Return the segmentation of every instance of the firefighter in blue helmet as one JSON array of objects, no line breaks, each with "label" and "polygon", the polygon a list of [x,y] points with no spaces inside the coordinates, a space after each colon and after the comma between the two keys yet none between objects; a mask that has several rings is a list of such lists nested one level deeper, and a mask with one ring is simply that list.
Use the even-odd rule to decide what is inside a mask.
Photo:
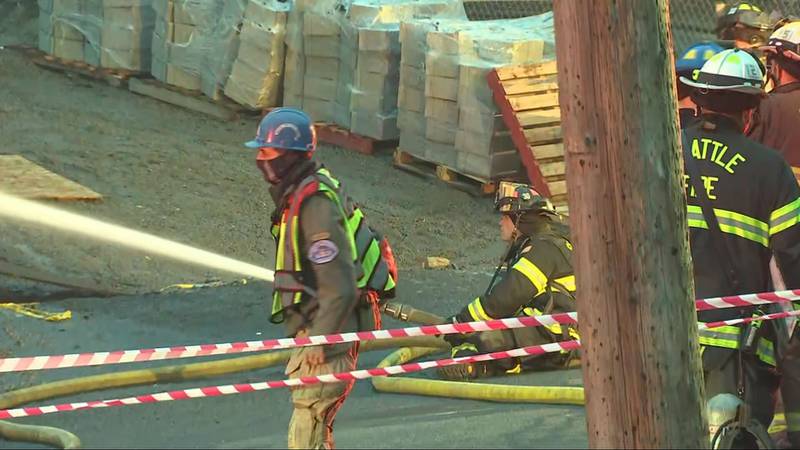
[{"label": "firefighter in blue helmet", "polygon": [[697,107],[691,99],[690,95],[692,88],[683,84],[679,81],[680,77],[685,77],[692,80],[705,63],[707,61],[716,54],[724,50],[722,46],[713,42],[701,42],[689,46],[675,63],[675,68],[677,79],[676,85],[678,98],[680,125],[683,128],[691,124],[697,117]]},{"label": "firefighter in blue helmet", "polygon": [[[343,191],[341,183],[324,167],[312,159],[317,144],[314,126],[308,115],[297,109],[279,108],[266,115],[259,125],[256,138],[244,145],[257,150],[256,163],[270,187],[270,193],[276,206],[271,218],[271,231],[277,245],[271,319],[273,323],[284,323],[289,336],[300,337],[380,328],[379,300],[393,296],[397,277],[396,268],[388,243],[367,225],[363,212]],[[292,388],[294,410],[289,427],[288,448],[333,448],[333,419],[352,387],[352,382]],[[355,369],[358,347],[358,343],[296,348],[288,363],[286,373],[292,379],[302,377],[350,371]]]}]

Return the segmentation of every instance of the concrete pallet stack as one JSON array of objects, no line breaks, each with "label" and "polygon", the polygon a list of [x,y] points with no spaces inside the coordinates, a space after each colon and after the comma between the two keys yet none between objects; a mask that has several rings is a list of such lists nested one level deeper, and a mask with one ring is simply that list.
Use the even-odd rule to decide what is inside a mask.
[{"label": "concrete pallet stack", "polygon": [[355,133],[379,140],[390,140],[399,138],[399,130],[397,126],[397,109],[399,85],[400,48],[399,37],[399,27],[388,27],[384,28],[358,28],[358,48],[357,67],[351,102],[352,121],[350,129]]},{"label": "concrete pallet stack", "polygon": [[303,51],[305,71],[303,78],[303,109],[317,122],[334,122],[340,71],[341,23],[341,13],[323,1],[316,4],[314,8],[306,10],[303,14]]},{"label": "concrete pallet stack", "polygon": [[[352,115],[351,131],[378,140],[392,140],[400,138],[399,118],[402,48],[400,41],[402,23],[433,17],[446,17],[450,15],[464,16],[463,7],[459,2],[440,0],[411,1],[407,0],[383,1],[362,0],[353,3],[349,12],[349,20],[358,27],[358,61],[351,105]],[[419,69],[424,63],[424,56],[415,63]]]},{"label": "concrete pallet stack", "polygon": [[[459,33],[459,44],[461,56],[459,64],[458,105],[458,126],[455,142],[458,152],[455,168],[462,173],[492,180],[504,175],[514,175],[521,167],[521,160],[495,103],[487,81],[488,73],[496,67],[525,64],[541,61],[545,43],[527,32],[527,21],[518,21],[488,22],[477,27]],[[520,22],[517,28],[513,25]]]},{"label": "concrete pallet stack", "polygon": [[251,0],[228,0],[223,3],[221,13],[215,18],[210,18],[207,27],[202,31],[211,38],[206,38],[207,50],[203,51],[200,64],[201,90],[206,96],[214,100],[221,99],[234,63],[239,53],[240,37],[239,32],[241,28],[246,6],[250,4]]},{"label": "concrete pallet stack", "polygon": [[156,14],[156,23],[153,35],[153,52],[152,75],[157,79],[167,84],[190,90],[200,91],[202,84],[200,68],[203,60],[202,40],[201,32],[197,29],[206,25],[205,21],[216,12],[216,2],[197,3],[181,0],[160,0],[153,3]]},{"label": "concrete pallet stack", "polygon": [[400,139],[399,148],[408,153],[424,159],[426,143],[425,92],[425,61],[427,45],[426,40],[427,33],[435,28],[434,22],[430,20],[414,20],[401,23],[400,30],[401,54],[400,82],[398,98],[398,126],[400,130]]},{"label": "concrete pallet stack", "polygon": [[455,169],[457,162],[457,151],[455,146],[456,134],[458,127],[458,95],[460,67],[459,69],[460,54],[458,32],[471,25],[465,21],[443,21],[438,24],[437,28],[429,31],[426,36],[427,51],[425,65],[425,116],[426,120],[425,147],[425,159]]},{"label": "concrete pallet stack", "polygon": [[230,75],[225,85],[225,95],[240,104],[253,109],[276,106],[280,103],[279,97],[284,65],[284,41],[286,33],[286,26],[289,7],[287,3],[264,0],[250,0],[246,8],[241,29],[240,41],[236,58],[233,63]]},{"label": "concrete pallet stack", "polygon": [[154,24],[154,16],[150,0],[39,0],[39,48],[45,52],[66,60],[83,62],[96,67],[137,71],[147,71],[150,67],[151,40]]},{"label": "concrete pallet stack", "polygon": [[341,0],[320,0],[313,2],[305,1],[296,3],[289,19],[290,24],[302,24],[302,33],[292,29],[287,36],[286,77],[284,88],[284,104],[303,107],[316,121],[331,122],[358,134],[378,140],[390,140],[399,138],[398,119],[398,94],[400,82],[400,25],[402,21],[419,16],[429,16],[461,4],[447,0],[356,0],[341,9]]},{"label": "concrete pallet stack", "polygon": [[303,95],[305,68],[305,59],[303,51],[303,30],[305,10],[310,6],[312,0],[295,0],[294,4],[287,17],[287,32],[285,38],[286,49],[285,56],[283,95],[283,105],[303,109]]}]

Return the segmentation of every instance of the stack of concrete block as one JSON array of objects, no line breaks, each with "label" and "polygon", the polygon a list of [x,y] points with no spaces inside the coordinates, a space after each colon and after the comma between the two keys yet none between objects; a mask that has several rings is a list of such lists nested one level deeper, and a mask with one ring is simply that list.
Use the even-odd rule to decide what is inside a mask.
[{"label": "stack of concrete block", "polygon": [[427,48],[426,38],[429,31],[435,29],[435,23],[431,20],[414,20],[402,22],[400,29],[401,57],[400,77],[398,99],[398,126],[400,130],[400,136],[399,149],[421,158],[425,158],[426,139],[425,94],[425,63]]},{"label": "stack of concrete block", "polygon": [[283,89],[283,105],[302,109],[304,107],[303,100],[304,89],[305,63],[303,33],[305,11],[311,7],[313,0],[295,0],[294,4],[287,17],[287,32],[285,38],[286,49],[285,54],[284,80]]},{"label": "stack of concrete block", "polygon": [[341,13],[324,2],[319,2],[314,8],[306,10],[303,15],[303,50],[305,70],[303,80],[303,108],[316,122],[334,122],[340,71],[341,24],[342,18]]},{"label": "stack of concrete block", "polygon": [[542,60],[545,43],[527,30],[534,28],[527,20],[514,21],[488,22],[460,32],[458,37],[460,53],[457,101],[458,107],[458,126],[455,138],[455,144],[458,151],[455,168],[463,173],[489,179],[518,172],[521,162],[509,132],[502,119],[494,101],[492,92],[488,84],[488,75],[496,67],[534,63]]},{"label": "stack of concrete block", "polygon": [[82,61],[96,67],[137,71],[148,71],[150,66],[151,41],[154,25],[154,15],[151,5],[151,0],[39,0],[40,15],[39,22],[39,49],[65,60]]},{"label": "stack of concrete block", "polygon": [[458,127],[458,94],[460,69],[459,64],[460,59],[458,34],[470,24],[465,21],[449,21],[439,23],[436,29],[430,30],[426,36],[427,51],[425,65],[425,116],[426,120],[425,147],[425,159],[454,168],[457,162],[457,151],[455,146],[456,134]]},{"label": "stack of concrete block", "polygon": [[348,15],[348,20],[358,28],[358,54],[356,68],[356,78],[352,86],[351,119],[350,131],[379,140],[393,140],[401,137],[398,123],[402,49],[400,42],[400,30],[402,22],[414,19],[453,14],[463,15],[463,8],[460,2],[444,0],[396,0],[392,1],[360,0],[352,3]]},{"label": "stack of concrete block", "polygon": [[230,75],[225,85],[225,95],[240,104],[253,109],[276,106],[279,104],[279,97],[284,66],[284,43],[289,5],[285,3],[266,0],[250,0],[245,10],[237,56],[233,63]]},{"label": "stack of concrete block", "polygon": [[202,84],[200,68],[202,64],[203,56],[202,44],[203,38],[200,30],[206,24],[211,15],[218,12],[216,2],[197,3],[186,0],[159,0],[152,3],[156,13],[156,23],[153,35],[152,74],[155,78],[170,85],[186,89],[200,91]]},{"label": "stack of concrete block", "polygon": [[400,47],[398,27],[375,28],[360,28],[358,32],[358,51],[356,77],[352,92],[351,105],[352,120],[350,130],[358,134],[380,140],[390,140],[399,138],[399,130],[397,126],[397,109],[399,85]]},{"label": "stack of concrete block", "polygon": [[239,32],[241,28],[246,7],[251,0],[228,0],[223,3],[221,12],[216,21],[212,19],[209,27],[202,31],[210,37],[206,39],[208,49],[202,53],[202,59],[200,64],[201,88],[203,94],[214,100],[218,100],[222,98],[225,86],[239,52],[240,37]]}]

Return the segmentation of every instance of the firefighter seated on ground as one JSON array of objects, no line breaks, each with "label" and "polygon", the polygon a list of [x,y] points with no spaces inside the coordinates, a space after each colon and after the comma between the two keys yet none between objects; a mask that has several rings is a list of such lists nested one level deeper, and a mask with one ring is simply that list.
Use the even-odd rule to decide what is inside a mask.
[{"label": "firefighter seated on ground", "polygon": [[[568,237],[568,229],[549,201],[527,185],[504,182],[499,186],[494,208],[501,213],[500,228],[502,239],[509,243],[509,248],[486,292],[468,304],[448,321],[453,322],[481,321],[527,315],[531,316],[574,311],[575,280],[571,260],[572,246]],[[461,335],[448,335],[444,338],[452,345],[452,357],[460,357],[578,338],[574,327],[554,325],[549,327],[535,327]],[[518,373],[525,369],[554,369],[568,366],[574,354],[565,352],[538,356],[451,366],[439,369],[439,376],[452,380],[466,380],[505,373]]]}]

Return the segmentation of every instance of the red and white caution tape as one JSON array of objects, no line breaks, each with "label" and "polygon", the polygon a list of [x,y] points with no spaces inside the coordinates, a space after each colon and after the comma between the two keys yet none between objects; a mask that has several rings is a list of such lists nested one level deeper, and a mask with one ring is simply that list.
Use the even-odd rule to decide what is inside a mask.
[{"label": "red and white caution tape", "polygon": [[696,300],[696,307],[698,311],[702,311],[714,309],[720,309],[736,307],[744,307],[761,305],[766,304],[791,302],[800,300],[800,290],[786,290],[773,292],[732,296],[718,297]]},{"label": "red and white caution tape", "polygon": [[[141,404],[238,394],[279,388],[326,383],[334,383],[365,379],[380,376],[388,376],[407,373],[413,373],[431,368],[525,356],[534,356],[547,353],[577,350],[581,346],[579,340],[572,340],[561,342],[527,347],[506,351],[465,357],[445,359],[348,372],[257,383],[225,385],[171,391],[117,399],[70,403],[55,405],[0,410],[0,419],[16,418],[87,409],[134,405]],[[800,310],[775,313],[757,317],[734,319],[723,321],[704,323],[698,323],[698,328],[713,328],[762,320],[774,320],[787,317],[800,316]]]},{"label": "red and white caution tape", "polygon": [[[477,332],[559,324],[577,324],[577,312],[531,317],[524,317],[431,326],[411,327],[399,329],[357,332],[299,338],[287,338],[267,340],[144,349],[44,356],[0,358],[0,373],[116,364],[218,355],[293,348],[304,346],[353,342],[420,336]],[[695,301],[698,311],[796,301],[800,301],[800,290],[788,290],[776,292],[711,298]]]},{"label": "red and white caution tape", "polygon": [[782,319],[780,318],[796,317],[800,316],[800,310],[796,310],[794,311],[789,311],[774,313],[756,317],[731,319],[722,321],[710,322],[705,323],[701,322],[698,323],[698,329],[711,329],[726,326],[730,326],[748,323],[756,321],[771,320]]},{"label": "red and white caution tape", "polygon": [[0,419],[15,418],[78,410],[131,405],[237,394],[278,388],[329,383],[345,382],[375,377],[417,372],[430,368],[524,356],[532,356],[555,352],[576,350],[580,347],[580,342],[576,340],[533,346],[506,351],[466,357],[452,358],[363,370],[274,381],[245,384],[224,385],[173,391],[116,399],[62,404],[56,405],[0,410]]},{"label": "red and white caution tape", "polygon": [[117,364],[249,352],[281,349],[324,344],[333,344],[432,335],[466,333],[558,324],[577,324],[577,313],[572,312],[532,317],[520,317],[504,319],[429,326],[421,326],[398,329],[343,333],[324,336],[314,336],[299,338],[286,338],[256,341],[169,347],[147,349],[45,356],[0,358],[0,372],[13,372]]}]

